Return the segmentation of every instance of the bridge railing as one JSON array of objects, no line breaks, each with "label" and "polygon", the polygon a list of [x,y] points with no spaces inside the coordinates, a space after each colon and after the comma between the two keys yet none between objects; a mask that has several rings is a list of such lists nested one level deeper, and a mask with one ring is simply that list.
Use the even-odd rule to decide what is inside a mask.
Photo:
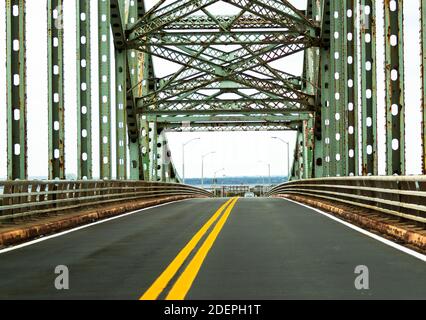
[{"label": "bridge railing", "polygon": [[5,220],[58,211],[118,203],[138,200],[177,196],[208,197],[214,196],[206,190],[186,185],[174,183],[160,183],[137,181],[98,181],[94,180],[72,181],[0,181],[0,221]]},{"label": "bridge railing", "polygon": [[422,223],[426,223],[426,176],[371,176],[367,177],[339,177],[303,180],[295,181],[280,185],[270,190],[267,196],[294,195],[308,196],[331,201],[337,201],[341,203],[352,205],[378,211],[395,216]]}]

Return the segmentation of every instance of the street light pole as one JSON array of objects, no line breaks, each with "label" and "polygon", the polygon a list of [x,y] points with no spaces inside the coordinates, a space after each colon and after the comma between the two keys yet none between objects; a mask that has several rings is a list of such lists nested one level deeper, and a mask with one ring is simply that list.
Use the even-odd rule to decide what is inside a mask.
[{"label": "street light pole", "polygon": [[183,184],[185,184],[185,147],[190,143],[197,140],[200,140],[200,138],[194,138],[182,144],[182,176]]},{"label": "street light pole", "polygon": [[202,166],[201,170],[202,182],[202,186],[204,186],[204,161],[205,157],[207,157],[208,156],[217,153],[214,151],[212,152],[207,153],[203,155],[202,156]]},{"label": "street light pole", "polygon": [[216,182],[217,173],[218,173],[225,170],[224,168],[221,169],[214,172],[213,188],[215,196],[216,196],[216,184],[217,180]]},{"label": "street light pole", "polygon": [[290,146],[289,142],[286,141],[278,137],[270,137],[273,139],[278,140],[285,144],[287,147],[287,178],[289,182],[290,178],[291,173],[290,164]]},{"label": "street light pole", "polygon": [[[271,165],[272,164],[261,161],[258,161],[258,163],[267,165],[268,167],[269,184],[271,185],[272,184],[271,175]],[[265,176],[263,175],[262,174],[263,180],[262,192],[264,195],[265,191]]]}]

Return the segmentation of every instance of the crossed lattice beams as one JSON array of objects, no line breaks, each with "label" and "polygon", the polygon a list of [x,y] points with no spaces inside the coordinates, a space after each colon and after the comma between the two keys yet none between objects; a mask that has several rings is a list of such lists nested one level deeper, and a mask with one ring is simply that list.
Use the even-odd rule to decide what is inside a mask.
[{"label": "crossed lattice beams", "polygon": [[[274,68],[270,64],[277,60],[319,45],[314,24],[288,2],[271,0],[262,1],[229,0],[223,1],[236,7],[240,12],[233,16],[216,16],[210,12],[209,6],[218,2],[218,0],[180,0],[165,6],[160,2],[131,27],[128,33],[127,47],[167,60],[181,66],[177,72],[162,79],[153,79],[157,84],[156,89],[143,95],[138,102],[138,112],[144,114],[190,114],[204,112],[211,114],[219,112],[255,112],[261,110],[266,113],[281,111],[285,113],[313,111],[314,97],[303,92],[300,87],[301,79]],[[222,48],[226,45],[235,46],[234,50],[229,51]],[[233,98],[220,97],[228,93],[233,93]],[[256,93],[247,94],[243,90],[252,90]],[[263,27],[260,31],[255,27]]]}]

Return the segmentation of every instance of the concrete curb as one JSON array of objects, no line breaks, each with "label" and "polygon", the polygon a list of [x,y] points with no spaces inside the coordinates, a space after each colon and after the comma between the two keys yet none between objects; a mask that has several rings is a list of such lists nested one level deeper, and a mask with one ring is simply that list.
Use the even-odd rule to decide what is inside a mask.
[{"label": "concrete curb", "polygon": [[378,220],[364,215],[349,211],[350,209],[345,209],[343,205],[340,207],[333,205],[317,199],[294,195],[279,195],[278,198],[286,198],[329,212],[338,217],[351,222],[361,227],[381,233],[406,244],[412,246],[422,253],[426,253],[426,235],[407,228],[383,221]]},{"label": "concrete curb", "polygon": [[121,204],[112,207],[89,209],[82,213],[71,217],[64,216],[63,218],[56,221],[47,222],[39,221],[33,225],[3,232],[0,231],[0,246],[9,246],[19,244],[39,237],[53,234],[80,226],[129,212],[146,208],[170,202],[193,198],[193,196],[174,196],[172,197],[166,197],[158,199],[135,201],[129,203]]}]

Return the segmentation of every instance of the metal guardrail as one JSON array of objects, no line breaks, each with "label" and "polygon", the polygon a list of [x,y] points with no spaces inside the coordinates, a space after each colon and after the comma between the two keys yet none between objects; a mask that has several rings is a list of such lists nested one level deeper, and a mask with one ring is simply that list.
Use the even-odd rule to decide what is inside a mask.
[{"label": "metal guardrail", "polygon": [[115,203],[126,201],[173,196],[213,197],[213,195],[206,190],[186,185],[174,183],[158,183],[138,181],[96,181],[92,180],[76,181],[61,181],[0,181],[0,221],[5,220],[69,209]]},{"label": "metal guardrail", "polygon": [[287,194],[291,194],[314,197],[326,200],[336,201],[347,204],[374,210],[395,216],[422,223],[426,223],[426,176],[370,176],[368,177],[341,177],[301,180],[295,181],[280,185],[270,190],[267,196],[274,196]]}]

